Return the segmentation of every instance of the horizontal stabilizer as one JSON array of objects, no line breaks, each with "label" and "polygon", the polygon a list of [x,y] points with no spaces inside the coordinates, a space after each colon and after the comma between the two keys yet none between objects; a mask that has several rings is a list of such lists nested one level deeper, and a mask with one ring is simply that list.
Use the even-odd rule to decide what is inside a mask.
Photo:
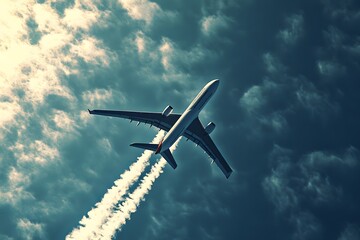
[{"label": "horizontal stabilizer", "polygon": [[176,169],[177,165],[177,164],[174,159],[169,149],[165,151],[160,153],[165,160],[170,164],[173,169]]},{"label": "horizontal stabilizer", "polygon": [[142,143],[133,143],[131,144],[130,145],[130,146],[139,148],[148,150],[155,151],[157,150],[158,144]]}]

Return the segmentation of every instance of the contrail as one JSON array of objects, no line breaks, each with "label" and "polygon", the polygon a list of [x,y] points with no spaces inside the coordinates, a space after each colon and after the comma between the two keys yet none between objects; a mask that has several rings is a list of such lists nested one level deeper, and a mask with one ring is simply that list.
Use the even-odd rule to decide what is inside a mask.
[{"label": "contrail", "polygon": [[[66,237],[67,240],[76,239],[93,239],[97,236],[99,231],[101,227],[107,220],[111,214],[115,206],[122,198],[127,192],[131,185],[136,181],[137,181],[141,174],[149,163],[148,161],[152,155],[152,151],[145,150],[141,156],[137,161],[130,166],[128,170],[121,174],[119,179],[114,182],[114,186],[109,189],[105,194],[100,202],[96,203],[94,208],[91,209],[87,214],[88,217],[84,216],[79,222],[80,226],[76,228],[69,234]],[[151,143],[159,143],[164,136],[164,131],[159,131]]]},{"label": "contrail", "polygon": [[[154,182],[161,174],[166,163],[165,159],[161,158],[157,163],[153,165],[150,171],[141,181],[139,185],[126,199],[123,203],[119,203],[116,210],[110,215],[106,222],[102,227],[100,232],[96,239],[109,240],[115,235],[116,231],[121,229],[121,228],[126,222],[130,217],[132,213],[136,212],[137,208],[142,200],[144,201],[144,197],[151,189]],[[170,149],[171,153],[176,149],[177,145],[181,138],[180,137]]]}]

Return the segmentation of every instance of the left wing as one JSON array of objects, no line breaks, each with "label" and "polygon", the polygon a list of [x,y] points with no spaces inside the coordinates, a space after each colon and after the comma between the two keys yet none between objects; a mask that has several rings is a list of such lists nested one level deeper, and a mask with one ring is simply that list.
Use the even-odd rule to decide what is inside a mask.
[{"label": "left wing", "polygon": [[103,110],[89,110],[90,115],[91,114],[108,116],[129,119],[132,121],[136,121],[149,124],[157,127],[166,131],[169,131],[172,126],[173,126],[180,116],[180,114],[171,114],[167,116],[165,116],[161,113],[143,112],[129,111],[125,111]]},{"label": "left wing", "polygon": [[209,135],[205,130],[203,126],[198,118],[196,118],[184,132],[183,135],[192,141],[200,146],[213,160],[222,171],[226,177],[227,179],[231,175],[232,171],[231,167],[228,164],[212,140]]}]

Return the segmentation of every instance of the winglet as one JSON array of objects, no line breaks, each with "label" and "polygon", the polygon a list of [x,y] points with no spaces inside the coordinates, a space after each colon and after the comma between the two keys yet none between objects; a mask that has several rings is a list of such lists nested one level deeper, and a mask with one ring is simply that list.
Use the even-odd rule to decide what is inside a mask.
[{"label": "winglet", "polygon": [[89,114],[93,114],[91,113],[93,112],[88,109]]}]

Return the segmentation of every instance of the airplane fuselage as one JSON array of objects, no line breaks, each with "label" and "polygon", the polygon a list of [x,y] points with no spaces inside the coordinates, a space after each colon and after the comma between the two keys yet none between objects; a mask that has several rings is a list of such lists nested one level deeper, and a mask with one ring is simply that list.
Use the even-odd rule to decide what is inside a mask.
[{"label": "airplane fuselage", "polygon": [[194,99],[191,103],[186,109],[181,116],[165,136],[162,142],[160,142],[156,153],[160,153],[165,151],[171,147],[175,142],[183,133],[193,121],[197,118],[199,113],[216,91],[220,81],[216,79],[210,82],[206,85],[204,87]]}]

